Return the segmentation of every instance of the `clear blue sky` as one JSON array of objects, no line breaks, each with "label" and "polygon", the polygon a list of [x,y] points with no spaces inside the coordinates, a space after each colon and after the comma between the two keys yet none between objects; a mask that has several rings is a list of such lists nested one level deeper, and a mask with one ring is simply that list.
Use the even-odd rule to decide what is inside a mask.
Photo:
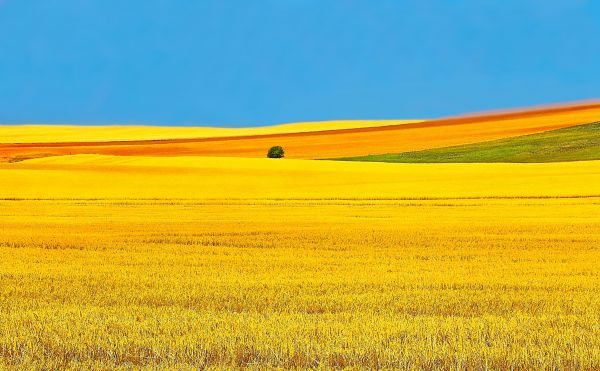
[{"label": "clear blue sky", "polygon": [[297,121],[340,119],[391,119],[435,117],[482,110],[523,106],[600,97],[600,1],[552,0],[393,1],[385,0],[0,0],[0,123],[65,123],[98,124],[107,123],[181,125],[249,126]]}]

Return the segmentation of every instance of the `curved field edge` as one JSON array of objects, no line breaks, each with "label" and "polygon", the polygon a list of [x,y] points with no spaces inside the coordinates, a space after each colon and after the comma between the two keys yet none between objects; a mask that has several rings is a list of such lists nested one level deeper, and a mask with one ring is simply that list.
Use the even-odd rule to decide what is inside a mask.
[{"label": "curved field edge", "polygon": [[0,125],[0,143],[45,143],[68,142],[94,142],[179,139],[202,138],[293,133],[298,132],[310,132],[396,125],[408,124],[421,122],[424,120],[338,120],[332,121],[301,122],[267,126],[241,128],[199,127],[140,126],[134,125],[100,125],[96,126],[76,125]]},{"label": "curved field edge", "polygon": [[331,160],[378,162],[413,163],[482,163],[499,162],[522,163],[546,162],[585,161],[600,159],[600,122],[582,125],[511,138],[472,144],[420,151],[340,158]]}]

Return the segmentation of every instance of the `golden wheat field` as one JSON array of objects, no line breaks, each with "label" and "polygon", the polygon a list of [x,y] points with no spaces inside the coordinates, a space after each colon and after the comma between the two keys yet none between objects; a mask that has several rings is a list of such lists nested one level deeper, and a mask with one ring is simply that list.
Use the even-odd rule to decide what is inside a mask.
[{"label": "golden wheat field", "polygon": [[345,163],[326,161],[180,157],[126,157],[78,155],[0,164],[0,364],[7,369],[76,369],[329,368],[480,369],[598,369],[600,365],[600,162],[533,164],[405,164]]}]

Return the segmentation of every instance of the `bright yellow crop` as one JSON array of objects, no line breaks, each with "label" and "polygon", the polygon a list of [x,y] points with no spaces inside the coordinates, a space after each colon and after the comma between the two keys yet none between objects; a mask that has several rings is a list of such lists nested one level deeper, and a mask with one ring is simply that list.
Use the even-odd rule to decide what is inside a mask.
[{"label": "bright yellow crop", "polygon": [[518,164],[403,164],[269,159],[198,157],[152,157],[76,155],[44,158],[15,163],[0,163],[0,197],[27,198],[95,198],[99,197],[122,198],[185,198],[189,199],[226,198],[422,198],[557,196],[600,196],[600,161],[562,163]]},{"label": "bright yellow crop", "polygon": [[596,369],[600,367],[600,193],[600,167],[598,162],[519,165],[403,165],[274,160],[167,158],[158,159],[75,156],[1,165],[0,177],[0,367],[27,368],[196,368],[209,367],[351,368],[464,369]]}]

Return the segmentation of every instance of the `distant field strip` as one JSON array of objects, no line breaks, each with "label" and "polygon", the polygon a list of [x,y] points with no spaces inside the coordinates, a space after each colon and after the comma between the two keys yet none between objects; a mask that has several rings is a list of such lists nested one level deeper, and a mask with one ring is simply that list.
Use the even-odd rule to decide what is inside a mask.
[{"label": "distant field strip", "polygon": [[137,126],[113,125],[97,126],[75,125],[10,125],[0,126],[0,143],[54,143],[77,142],[96,142],[158,140],[202,138],[276,134],[333,130],[396,125],[421,122],[422,120],[343,120],[338,121],[306,122],[257,127],[237,128],[202,127]]},{"label": "distant field strip", "polygon": [[286,157],[306,159],[347,157],[373,154],[394,153],[444,147],[492,140],[540,132],[598,121],[600,117],[600,104],[581,105],[461,117],[372,127],[338,128],[307,132],[277,132],[261,134],[169,139],[114,141],[27,143],[10,143],[0,144],[0,158],[10,162],[15,159],[74,154],[97,154],[131,156],[186,156],[265,157],[268,149],[274,145],[284,146]]},{"label": "distant field strip", "polygon": [[413,152],[341,158],[337,160],[352,161],[386,162],[409,163],[462,163],[511,162],[516,163],[539,162],[600,160],[600,123],[594,123],[523,136],[486,142]]}]

